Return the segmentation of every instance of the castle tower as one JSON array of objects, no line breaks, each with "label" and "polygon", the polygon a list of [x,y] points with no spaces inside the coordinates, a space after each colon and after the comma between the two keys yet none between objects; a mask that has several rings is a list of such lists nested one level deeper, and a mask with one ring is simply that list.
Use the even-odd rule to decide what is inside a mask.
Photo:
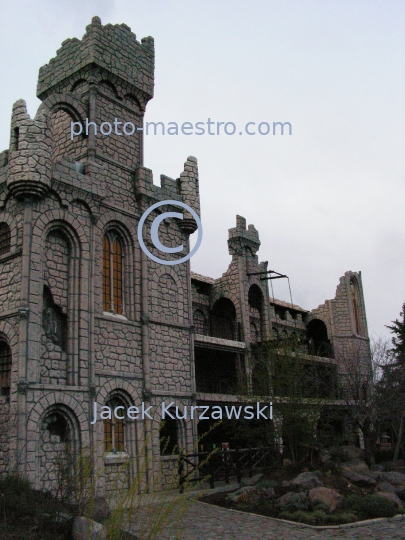
[{"label": "castle tower", "polygon": [[[91,424],[94,404],[128,407],[142,403],[155,409],[165,398],[179,404],[191,402],[194,389],[192,369],[193,347],[191,328],[189,261],[175,268],[154,262],[140,248],[136,231],[142,214],[155,202],[174,200],[184,202],[200,213],[197,159],[188,158],[178,180],[162,176],[160,186],[154,185],[151,171],[143,166],[143,119],[147,102],[153,97],[154,75],[154,42],[150,36],[139,41],[126,24],[102,26],[99,17],[94,17],[82,39],[66,39],[54,58],[40,69],[36,94],[42,102],[34,119],[29,118],[24,100],[17,101],[13,107],[9,150],[0,154],[0,344],[4,409],[11,430],[5,436],[7,447],[0,457],[0,467],[5,471],[19,470],[39,488],[53,490],[56,482],[56,457],[67,450],[73,455],[90,446],[103,473],[97,483],[100,491],[107,493],[122,462],[129,457],[131,464],[126,483],[137,473],[138,455],[147,447],[146,487],[166,481],[160,475],[159,417],[138,422],[112,420]],[[188,246],[189,234],[195,230],[195,222],[184,210],[184,220],[165,220],[158,231],[165,246]],[[150,252],[163,258],[151,241],[151,223],[164,206],[151,213],[144,226],[144,241]],[[192,444],[194,426],[175,426],[183,448]],[[171,465],[164,470],[170,477]]]}]

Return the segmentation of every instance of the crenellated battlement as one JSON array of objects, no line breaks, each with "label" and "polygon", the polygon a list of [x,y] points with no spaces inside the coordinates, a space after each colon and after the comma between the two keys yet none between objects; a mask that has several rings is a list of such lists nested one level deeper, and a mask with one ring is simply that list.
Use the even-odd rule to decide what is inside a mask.
[{"label": "crenellated battlement", "polygon": [[60,92],[65,82],[75,74],[86,68],[98,76],[101,69],[117,77],[143,93],[147,101],[153,97],[154,83],[154,41],[152,37],[146,37],[139,42],[126,24],[108,25],[103,26],[99,17],[93,17],[91,24],[86,27],[86,33],[80,41],[76,38],[65,40],[54,58],[47,64],[40,68],[37,89],[37,97],[43,100],[52,93]]},{"label": "crenellated battlement", "polygon": [[232,255],[240,250],[244,250],[246,247],[250,249],[253,255],[259,250],[260,245],[259,234],[256,228],[251,224],[246,227],[246,220],[243,216],[236,215],[236,227],[229,229],[229,236],[228,243],[229,253]]},{"label": "crenellated battlement", "polygon": [[[137,168],[135,175],[134,183],[135,195],[138,200],[145,198],[149,201],[178,200],[183,202],[195,210],[200,217],[200,206],[199,187],[197,159],[193,156],[189,156],[184,164],[184,169],[179,179],[175,180],[163,175],[160,176],[161,186],[156,186],[153,182],[153,173],[150,169],[143,167]],[[195,222],[189,212],[184,211],[184,218],[181,224],[181,228],[189,234],[195,231],[197,227]]]},{"label": "crenellated battlement", "polygon": [[10,147],[8,155],[8,171],[7,186],[12,195],[18,198],[32,197],[41,199],[50,187],[52,165],[52,150],[47,117],[39,112],[34,119],[31,119],[27,112],[25,100],[18,100],[13,107],[11,124]]}]

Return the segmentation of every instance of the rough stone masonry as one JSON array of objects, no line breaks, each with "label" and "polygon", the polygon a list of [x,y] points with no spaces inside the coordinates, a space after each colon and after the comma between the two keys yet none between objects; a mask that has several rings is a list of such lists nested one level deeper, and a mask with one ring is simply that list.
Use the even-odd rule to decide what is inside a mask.
[{"label": "rough stone masonry", "polygon": [[[335,298],[311,311],[269,297],[268,281],[259,279],[269,266],[258,260],[259,238],[257,230],[239,215],[229,233],[228,247],[232,260],[222,277],[214,279],[191,272],[190,261],[172,268],[153,262],[144,254],[135,238],[140,216],[155,202],[173,200],[185,203],[200,215],[199,178],[196,157],[188,157],[177,179],[161,175],[159,187],[153,183],[152,172],[143,165],[143,131],[128,137],[85,133],[71,139],[70,122],[112,122],[122,117],[140,127],[154,88],[154,41],[150,36],[139,41],[126,24],[105,25],[95,16],[82,39],[66,39],[52,60],[39,71],[37,95],[42,102],[34,118],[29,117],[24,100],[16,101],[12,110],[9,148],[0,154],[0,472],[19,471],[38,488],[56,490],[58,460],[63,454],[75,457],[84,449],[91,448],[95,455],[97,492],[108,495],[123,463],[128,463],[119,485],[126,486],[141,473],[144,487],[153,490],[170,484],[177,457],[164,449],[162,434],[170,438],[174,454],[180,447],[192,451],[201,430],[196,420],[169,419],[161,431],[159,415],[142,421],[114,418],[91,424],[94,403],[127,409],[141,402],[156,409],[163,400],[181,409],[194,406],[231,406],[238,403],[237,386],[241,382],[250,394],[255,394],[255,348],[259,342],[283,338],[295,332],[312,361],[324,367],[325,378],[342,374],[341,354],[358,349],[366,366],[369,359],[369,341],[360,273],[348,272],[340,279]],[[186,245],[196,225],[191,215],[182,220],[167,220],[160,228],[161,241],[167,246]],[[273,419],[282,449],[282,417],[275,406]],[[151,253],[157,250],[150,241],[150,224],[157,212],[152,213],[145,229],[145,241]]]}]

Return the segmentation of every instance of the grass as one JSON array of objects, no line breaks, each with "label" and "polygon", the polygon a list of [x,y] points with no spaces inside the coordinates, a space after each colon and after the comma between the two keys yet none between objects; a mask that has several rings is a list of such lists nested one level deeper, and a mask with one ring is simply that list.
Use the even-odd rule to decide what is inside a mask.
[{"label": "grass", "polygon": [[[97,503],[97,492],[96,487],[105,470],[105,460],[97,461],[95,450],[85,449],[77,456],[72,456],[66,451],[56,458],[56,478],[52,493],[38,491],[32,488],[29,482],[17,475],[10,475],[0,480],[0,540],[70,540],[74,516],[83,516],[92,521]],[[137,457],[137,471],[134,477],[130,476],[132,468],[130,458],[123,458],[116,468],[107,499],[111,511],[103,523],[107,534],[107,540],[123,540],[127,538],[125,530],[133,530],[139,540],[155,540],[165,531],[169,530],[174,538],[181,540],[181,520],[197,497],[190,496],[190,492],[206,479],[199,480],[195,485],[190,478],[185,480],[182,493],[166,490],[154,491],[147,486],[163,477],[163,470],[154,469],[147,458],[148,442],[146,440]],[[166,474],[163,486],[178,485],[178,473],[176,449],[172,453],[173,465],[170,474]],[[68,516],[64,523],[56,523],[61,514]],[[205,464],[209,456],[200,466]],[[196,443],[196,449],[201,438]]]}]

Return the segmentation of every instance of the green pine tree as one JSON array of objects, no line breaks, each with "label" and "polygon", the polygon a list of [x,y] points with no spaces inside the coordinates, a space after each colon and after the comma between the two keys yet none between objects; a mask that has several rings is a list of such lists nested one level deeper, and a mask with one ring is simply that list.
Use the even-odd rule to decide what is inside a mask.
[{"label": "green pine tree", "polygon": [[392,344],[393,346],[391,350],[392,353],[397,362],[403,366],[405,366],[405,339],[404,341],[405,333],[405,302],[402,307],[400,314],[401,319],[397,319],[394,321],[392,321],[392,325],[387,327],[394,335],[392,338]]}]

